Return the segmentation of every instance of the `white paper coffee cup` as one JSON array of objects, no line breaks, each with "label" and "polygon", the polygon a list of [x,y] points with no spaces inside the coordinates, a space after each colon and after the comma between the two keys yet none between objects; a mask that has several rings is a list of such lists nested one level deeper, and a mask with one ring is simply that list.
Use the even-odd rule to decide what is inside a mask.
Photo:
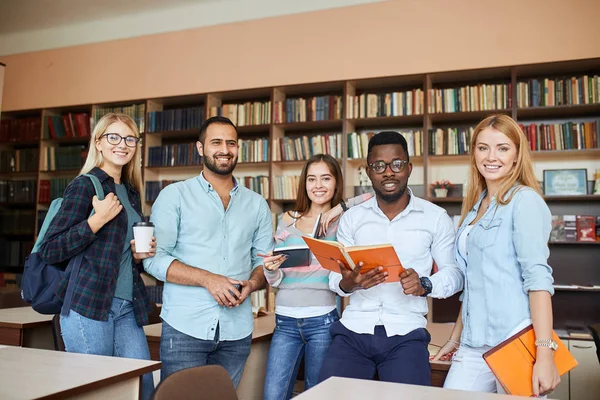
[{"label": "white paper coffee cup", "polygon": [[133,233],[135,242],[136,252],[141,253],[145,253],[150,252],[150,243],[151,243],[154,231],[154,224],[151,222],[137,222],[133,224]]}]

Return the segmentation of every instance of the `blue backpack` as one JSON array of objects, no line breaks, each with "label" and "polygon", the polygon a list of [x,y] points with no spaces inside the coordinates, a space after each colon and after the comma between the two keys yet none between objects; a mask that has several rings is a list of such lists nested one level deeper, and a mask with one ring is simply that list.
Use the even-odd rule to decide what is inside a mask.
[{"label": "blue backpack", "polygon": [[[83,258],[83,250],[69,261],[65,269],[63,263],[59,265],[48,265],[39,254],[39,249],[44,241],[46,233],[53,219],[60,209],[63,199],[58,197],[50,205],[49,209],[31,253],[26,259],[22,278],[21,291],[22,298],[37,312],[43,314],[59,314],[68,315],[69,310],[75,284]],[[104,200],[104,192],[100,182],[97,177],[90,174],[84,174],[92,180],[98,200]],[[70,277],[63,303],[55,293],[60,282],[66,276]],[[94,214],[93,209],[90,216]]]}]

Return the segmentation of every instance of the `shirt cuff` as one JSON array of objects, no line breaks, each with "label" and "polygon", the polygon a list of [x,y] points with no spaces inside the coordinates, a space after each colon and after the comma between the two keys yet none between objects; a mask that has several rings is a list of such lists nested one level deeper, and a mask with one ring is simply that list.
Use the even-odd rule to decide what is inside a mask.
[{"label": "shirt cuff", "polygon": [[348,297],[352,295],[352,292],[348,293],[342,290],[339,285],[342,279],[342,275],[337,273],[331,272],[329,278],[329,284],[330,290],[334,291],[337,294],[342,297]]},{"label": "shirt cuff", "polygon": [[144,260],[144,268],[149,274],[162,281],[165,282],[167,281],[167,271],[172,263],[177,258],[169,255],[164,255],[159,257],[155,256]]},{"label": "shirt cuff", "polygon": [[267,281],[270,285],[274,285],[275,284],[281,279],[281,275],[282,273],[280,269],[274,270],[276,271],[271,271],[265,268],[263,268],[264,274]]}]

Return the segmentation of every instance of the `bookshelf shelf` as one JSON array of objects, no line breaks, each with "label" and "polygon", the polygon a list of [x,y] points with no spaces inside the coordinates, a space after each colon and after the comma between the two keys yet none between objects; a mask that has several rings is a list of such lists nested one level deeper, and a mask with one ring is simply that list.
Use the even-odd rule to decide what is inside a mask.
[{"label": "bookshelf shelf", "polygon": [[434,203],[462,203],[464,198],[460,197],[449,197],[441,198],[434,197],[426,199]]},{"label": "bookshelf shelf", "polygon": [[286,133],[304,133],[308,131],[326,130],[329,129],[342,131],[343,120],[323,120],[321,121],[312,121],[289,123],[282,123],[274,124],[274,127],[282,129],[286,131]]},{"label": "bookshelf shelf", "polygon": [[4,147],[11,147],[9,148],[16,147],[22,148],[29,147],[36,147],[40,144],[39,140],[26,140],[24,141],[8,141],[0,142],[0,149]]},{"label": "bookshelf shelf", "polygon": [[162,167],[154,166],[146,166],[145,169],[159,174],[174,172],[195,174],[199,174],[202,171],[203,167],[202,165],[186,165],[184,166],[160,166]]},{"label": "bookshelf shelf", "polygon": [[477,123],[484,118],[489,115],[494,114],[511,114],[512,109],[500,109],[496,110],[475,111],[465,112],[439,113],[428,114],[432,123],[435,124],[468,122]]},{"label": "bookshelf shelf", "polygon": [[90,137],[67,137],[65,138],[60,138],[52,139],[54,138],[46,139],[42,139],[42,143],[47,144],[68,144],[75,145],[79,144],[84,145],[88,144],[90,140]]},{"label": "bookshelf shelf", "polygon": [[[367,159],[365,158],[350,158],[352,159],[347,159],[347,162],[352,165],[355,166],[365,165],[366,167]],[[411,156],[409,161],[413,164],[422,164],[424,161],[424,157],[422,156]]]},{"label": "bookshelf shelf", "polygon": [[159,137],[165,139],[176,139],[193,138],[197,140],[199,136],[199,129],[188,129],[184,130],[161,131],[157,132],[147,132],[141,136],[152,136]]},{"label": "bookshelf shelf", "polygon": [[268,135],[270,128],[271,124],[261,124],[259,125],[252,125],[238,126],[237,128],[238,132],[240,135],[249,134],[255,134],[266,133],[266,135]]},{"label": "bookshelf shelf", "polygon": [[286,167],[299,167],[303,166],[306,162],[306,160],[299,160],[297,161],[274,161],[273,164],[277,166]]},{"label": "bookshelf shelf", "polygon": [[23,273],[23,267],[21,266],[0,266],[0,272],[10,273],[15,274],[19,274]]},{"label": "bookshelf shelf", "polygon": [[571,201],[575,202],[586,201],[600,201],[600,195],[576,195],[574,196],[544,196],[544,198],[547,202],[551,202],[555,201],[558,202],[571,202]]},{"label": "bookshelf shelf", "polygon": [[0,202],[0,206],[1,208],[20,209],[25,209],[34,208],[36,207],[36,203],[30,202],[24,202],[26,203],[20,202]]},{"label": "bookshelf shelf", "polygon": [[582,104],[580,105],[570,105],[552,106],[536,107],[518,108],[516,109],[517,117],[520,121],[528,119],[551,118],[580,117],[591,116],[598,117],[600,114],[600,104]]},{"label": "bookshelf shelf", "polygon": [[396,116],[369,118],[360,118],[346,119],[349,123],[353,124],[356,130],[367,128],[384,127],[396,128],[407,127],[417,127],[422,125],[424,114],[420,114],[418,115]]},{"label": "bookshelf shelf", "polygon": [[600,246],[600,242],[597,241],[595,242],[572,241],[570,242],[564,241],[552,241],[548,243],[553,246],[573,246],[571,245],[580,246]]},{"label": "bookshelf shelf", "polygon": [[558,285],[554,286],[555,291],[559,291],[578,292],[600,292],[600,287],[590,287],[573,285],[572,287],[566,287],[570,285]]},{"label": "bookshelf shelf", "polygon": [[468,162],[470,157],[468,154],[461,154],[459,155],[428,155],[427,157],[429,161],[436,162],[445,162],[449,161],[458,162]]},{"label": "bookshelf shelf", "polygon": [[40,175],[47,176],[59,176],[72,175],[76,175],[80,172],[80,168],[76,169],[67,169],[63,170],[45,171],[39,171]]},{"label": "bookshelf shelf", "polygon": [[38,174],[38,171],[24,171],[26,172],[20,171],[22,172],[0,172],[0,180],[7,179],[17,178],[21,179],[32,178],[36,178]]},{"label": "bookshelf shelf", "polygon": [[533,151],[532,154],[535,160],[550,159],[575,158],[600,158],[600,148],[596,149],[585,149],[561,150]]}]

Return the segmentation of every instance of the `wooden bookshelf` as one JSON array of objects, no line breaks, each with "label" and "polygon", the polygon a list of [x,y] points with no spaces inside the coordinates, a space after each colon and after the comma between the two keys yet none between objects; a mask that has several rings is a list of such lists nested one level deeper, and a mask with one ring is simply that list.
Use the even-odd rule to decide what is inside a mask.
[{"label": "wooden bookshelf", "polygon": [[[429,129],[475,126],[482,118],[493,113],[509,114],[522,124],[573,122],[600,120],[600,97],[596,103],[539,107],[518,107],[518,84],[534,79],[600,75],[600,58],[541,64],[535,64],[383,77],[248,89],[214,93],[203,93],[159,98],[139,99],[107,104],[85,104],[50,110],[30,110],[2,114],[2,119],[41,118],[41,131],[38,140],[15,140],[0,142],[0,149],[19,147],[38,147],[42,152],[49,146],[87,144],[88,138],[71,138],[49,139],[46,118],[67,113],[87,113],[93,123],[99,109],[110,107],[144,106],[143,122],[145,126],[142,143],[144,182],[181,180],[196,176],[202,169],[202,165],[148,166],[149,148],[196,142],[199,133],[197,121],[180,122],[183,129],[158,129],[157,118],[170,118],[186,109],[199,109],[203,119],[213,111],[227,105],[260,102],[272,104],[268,123],[238,126],[240,139],[268,139],[268,161],[238,163],[234,176],[267,176],[269,184],[268,203],[274,213],[280,213],[290,207],[295,199],[273,199],[273,181],[279,175],[299,175],[305,161],[273,161],[275,140],[288,137],[309,136],[341,133],[341,154],[338,158],[345,176],[345,197],[354,196],[354,186],[358,186],[358,169],[366,164],[366,158],[350,158],[348,154],[348,134],[355,132],[378,132],[384,130],[419,130],[422,134],[422,148],[419,156],[411,156],[413,171],[412,185],[421,185],[426,189],[423,197],[447,209],[451,216],[460,212],[462,197],[434,198],[429,190],[430,184],[436,180],[447,179],[456,184],[464,183],[470,155],[429,155]],[[456,89],[480,84],[493,85],[507,85],[506,94],[510,107],[486,111],[430,112],[429,91],[433,89]],[[415,90],[423,91],[422,112],[403,115],[384,115],[366,118],[348,117],[349,101],[357,96],[366,95],[407,92]],[[583,252],[583,258],[589,265],[580,266],[577,278],[586,278],[594,284],[600,284],[600,273],[591,265],[598,257],[598,247],[593,243],[570,242],[566,243],[551,243],[551,263],[560,279],[569,275],[566,271],[572,266],[569,260]],[[285,104],[288,99],[311,98],[319,96],[341,96],[342,106],[340,119],[311,120],[304,122],[287,122]],[[577,162],[577,168],[600,169],[600,144],[598,148],[538,151],[532,152],[535,162],[550,163],[559,168],[566,162]],[[580,196],[545,196],[548,205],[560,215],[584,213],[600,215],[600,195]],[[29,177],[39,180],[78,174],[78,170],[44,172],[40,166],[38,171],[23,173],[0,173],[0,180],[11,180]],[[275,123],[275,110],[279,103],[284,104],[281,122]],[[152,201],[144,201],[144,214],[150,214]],[[439,320],[452,319],[450,313],[440,315]],[[38,201],[36,211],[48,206]]]}]

